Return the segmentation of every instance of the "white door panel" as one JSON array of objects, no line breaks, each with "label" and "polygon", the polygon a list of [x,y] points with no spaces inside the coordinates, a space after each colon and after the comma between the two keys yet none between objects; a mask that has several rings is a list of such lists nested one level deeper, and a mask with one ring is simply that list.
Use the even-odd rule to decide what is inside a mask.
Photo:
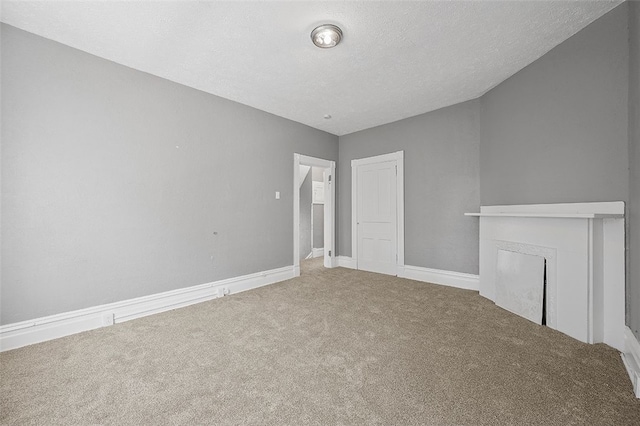
[{"label": "white door panel", "polygon": [[358,251],[357,255],[358,269],[387,274],[396,275],[397,253],[396,170],[396,160],[357,166],[357,225]]}]

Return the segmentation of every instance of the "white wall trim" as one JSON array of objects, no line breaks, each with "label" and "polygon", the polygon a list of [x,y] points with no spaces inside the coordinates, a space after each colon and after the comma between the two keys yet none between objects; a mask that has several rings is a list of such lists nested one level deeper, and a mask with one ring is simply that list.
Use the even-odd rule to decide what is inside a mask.
[{"label": "white wall trim", "polygon": [[427,268],[414,266],[405,265],[403,269],[398,276],[404,278],[425,282],[465,289],[479,291],[479,275]]},{"label": "white wall trim", "polygon": [[336,184],[336,163],[331,160],[329,168],[326,168],[323,173],[323,181],[325,189],[323,219],[324,219],[323,228],[324,233],[323,238],[323,244],[325,249],[323,264],[325,268],[332,268],[336,266]]},{"label": "white wall trim", "polygon": [[324,255],[324,248],[313,248],[312,251],[312,257],[314,258],[323,257]]},{"label": "white wall trim", "polygon": [[403,158],[403,151],[399,151],[395,152],[386,154],[358,159],[351,160],[351,166],[353,167],[363,165],[372,164],[389,161],[399,160]]},{"label": "white wall trim", "polygon": [[614,202],[594,202],[572,203],[533,204],[517,205],[495,205],[481,206],[480,213],[515,213],[536,213],[559,214],[603,214],[616,215],[625,213],[625,203],[622,201]]},{"label": "white wall trim", "polygon": [[[479,287],[479,275],[451,271],[434,269],[407,265],[398,266],[398,277],[458,288],[478,291]],[[338,256],[337,259],[338,266],[351,269],[357,269],[357,266],[353,258],[346,256]]]},{"label": "white wall trim", "polygon": [[338,256],[337,259],[337,266],[352,269],[357,269],[357,266],[351,257],[345,256]]},{"label": "white wall trim", "polygon": [[399,151],[395,153],[397,160],[397,237],[397,265],[400,270],[404,269],[405,265],[404,240],[405,227],[404,222],[404,209],[405,205],[404,194],[404,151]]},{"label": "white wall trim", "polygon": [[208,283],[127,300],[44,317],[26,321],[0,326],[0,351],[5,351],[94,329],[206,301],[229,294],[237,293],[293,278],[296,270],[291,266],[284,267]]},{"label": "white wall trim", "polygon": [[351,161],[351,201],[352,209],[351,213],[352,231],[352,251],[351,256],[352,262],[355,266],[354,269],[357,269],[358,244],[357,232],[357,167],[363,165],[372,164],[389,161],[396,161],[397,168],[396,191],[397,216],[396,220],[397,244],[397,264],[398,270],[402,270],[404,266],[404,200],[404,150],[391,153],[359,159],[355,159]]},{"label": "white wall trim", "polygon": [[621,354],[622,359],[631,381],[636,398],[640,398],[640,344],[629,327],[625,326],[624,333],[625,345],[625,349]]},{"label": "white wall trim", "polygon": [[293,154],[298,156],[300,164],[309,166],[314,167],[322,168],[326,168],[330,167],[331,163],[335,161],[318,158],[301,154]]}]

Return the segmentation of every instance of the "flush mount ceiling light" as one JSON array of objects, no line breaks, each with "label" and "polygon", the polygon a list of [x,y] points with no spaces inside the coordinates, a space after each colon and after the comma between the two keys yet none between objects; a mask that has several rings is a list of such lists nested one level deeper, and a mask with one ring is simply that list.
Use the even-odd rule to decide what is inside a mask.
[{"label": "flush mount ceiling light", "polygon": [[330,24],[324,24],[317,27],[313,30],[311,34],[311,38],[313,42],[317,47],[322,48],[330,48],[334,47],[340,43],[342,36],[342,32],[340,28],[334,25]]}]

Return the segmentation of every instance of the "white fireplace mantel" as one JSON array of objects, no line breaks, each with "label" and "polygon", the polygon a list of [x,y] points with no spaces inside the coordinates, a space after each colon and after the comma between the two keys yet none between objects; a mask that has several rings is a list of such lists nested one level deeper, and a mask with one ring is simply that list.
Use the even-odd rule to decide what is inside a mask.
[{"label": "white fireplace mantel", "polygon": [[488,217],[519,217],[552,218],[584,219],[593,219],[616,218],[624,218],[624,214],[607,214],[585,213],[465,213],[465,216]]},{"label": "white fireplace mantel", "polygon": [[496,293],[496,264],[498,249],[541,256],[547,258],[547,290],[546,317],[548,326],[584,342],[591,343],[603,342],[622,351],[624,347],[624,289],[625,285],[624,202],[482,206],[480,213],[466,213],[467,216],[476,216],[480,218],[480,294],[494,301]]}]

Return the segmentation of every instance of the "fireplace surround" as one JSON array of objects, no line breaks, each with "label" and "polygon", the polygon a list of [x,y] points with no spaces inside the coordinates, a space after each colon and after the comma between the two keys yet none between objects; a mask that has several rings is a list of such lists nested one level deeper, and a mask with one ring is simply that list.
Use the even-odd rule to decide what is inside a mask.
[{"label": "fireplace surround", "polygon": [[546,265],[546,288],[545,309],[546,325],[586,343],[605,343],[619,350],[624,350],[625,266],[624,202],[599,202],[588,203],[482,206],[480,213],[466,213],[467,216],[476,216],[480,218],[480,295],[496,302],[497,263],[499,250],[544,257]]}]

